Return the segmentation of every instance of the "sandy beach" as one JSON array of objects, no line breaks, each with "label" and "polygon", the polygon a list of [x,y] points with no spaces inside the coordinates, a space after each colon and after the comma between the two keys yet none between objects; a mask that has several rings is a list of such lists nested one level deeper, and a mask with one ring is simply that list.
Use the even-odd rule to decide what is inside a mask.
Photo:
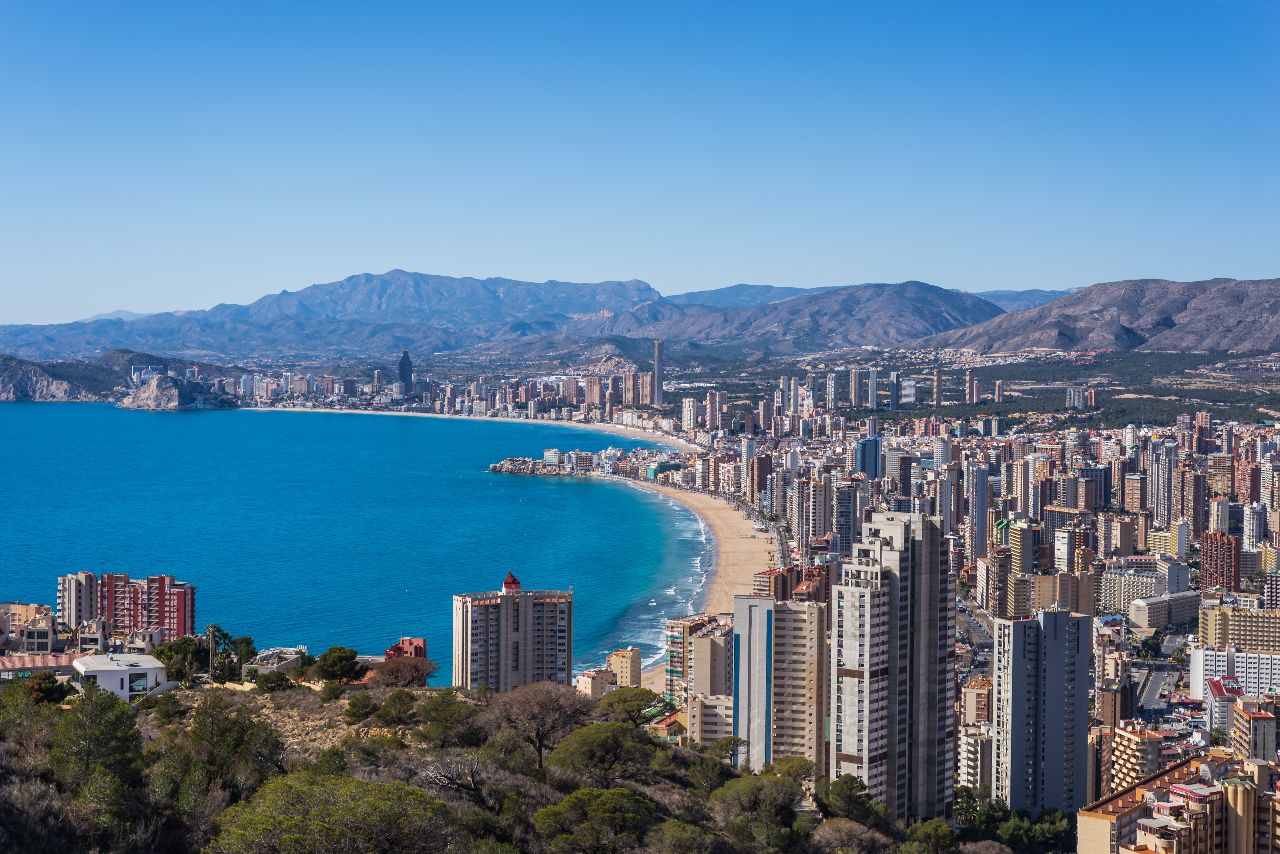
[{"label": "sandy beach", "polygon": [[[751,593],[754,574],[771,568],[771,559],[774,553],[773,535],[768,532],[759,532],[754,529],[754,523],[731,503],[708,494],[677,489],[645,482],[627,480],[637,486],[662,493],[686,505],[704,521],[715,540],[716,564],[701,610],[713,613],[732,612],[734,595]],[[642,675],[642,685],[659,694],[663,692],[665,677],[663,665],[659,663],[647,668]]]},{"label": "sandy beach", "polygon": [[[751,593],[755,573],[771,568],[774,546],[772,532],[756,532],[754,523],[732,503],[705,493],[689,491],[642,481],[617,479],[624,483],[661,493],[685,505],[700,517],[709,530],[715,544],[716,562],[701,608],[712,613],[732,612],[734,595]],[[294,411],[458,419],[478,422],[513,423],[573,427],[598,431],[638,440],[667,444],[686,452],[697,453],[703,450],[692,443],[662,434],[612,424],[520,419],[505,419],[394,411],[313,408],[265,408],[252,411]],[[655,664],[643,672],[642,684],[659,694],[664,690],[663,664]]]},{"label": "sandy beach", "polygon": [[755,531],[753,521],[744,515],[734,504],[711,495],[638,481],[627,481],[643,488],[662,493],[684,504],[696,513],[710,529],[716,548],[716,566],[701,610],[717,613],[732,612],[734,595],[751,593],[755,573],[769,569],[774,549],[772,533]]},{"label": "sandy beach", "polygon": [[688,453],[701,453],[704,449],[683,439],[661,433],[607,423],[533,419],[503,418],[492,418],[481,416],[449,415],[438,413],[351,409],[294,407],[245,407],[247,411],[264,412],[315,412],[320,413],[432,418],[472,422],[541,425],[586,429],[641,441],[667,445]]},{"label": "sandy beach", "polygon": [[[733,595],[750,592],[754,573],[769,569],[773,551],[772,534],[754,531],[754,523],[730,502],[705,494],[640,481],[626,480],[630,484],[662,493],[684,504],[700,516],[710,530],[716,546],[717,562],[702,608],[713,613],[732,611]],[[692,454],[704,450],[691,443],[663,434],[613,424],[521,419],[504,419],[395,411],[310,408],[263,408],[252,411],[292,411],[438,418],[485,422],[561,426],[588,429],[639,440],[665,443]]]}]

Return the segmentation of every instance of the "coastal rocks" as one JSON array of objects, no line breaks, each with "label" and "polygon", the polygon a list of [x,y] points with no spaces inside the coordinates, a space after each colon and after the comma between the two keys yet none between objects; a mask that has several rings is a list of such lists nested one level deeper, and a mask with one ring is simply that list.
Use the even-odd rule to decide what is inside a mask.
[{"label": "coastal rocks", "polygon": [[154,411],[166,411],[233,408],[236,404],[231,398],[210,391],[204,384],[194,381],[162,375],[158,375],[123,399],[119,404],[121,408]]},{"label": "coastal rocks", "polygon": [[101,398],[75,383],[54,378],[39,364],[8,356],[0,356],[0,401],[82,402],[102,400]]},{"label": "coastal rocks", "polygon": [[494,473],[545,476],[571,476],[576,473],[563,470],[556,465],[539,460],[521,457],[512,457],[489,466],[489,472]]}]

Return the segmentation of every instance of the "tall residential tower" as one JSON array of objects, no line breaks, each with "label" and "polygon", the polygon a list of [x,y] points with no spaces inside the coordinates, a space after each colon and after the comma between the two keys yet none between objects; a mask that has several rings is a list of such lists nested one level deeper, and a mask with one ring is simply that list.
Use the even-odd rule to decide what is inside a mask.
[{"label": "tall residential tower", "polygon": [[832,587],[830,776],[853,774],[864,780],[872,797],[887,806],[892,819],[910,821],[950,815],[956,762],[955,687],[954,683],[955,583],[949,568],[949,549],[939,519],[917,515],[876,512],[863,528],[863,542],[854,544],[852,560],[841,567],[841,582]]},{"label": "tall residential tower", "polygon": [[520,583],[512,573],[508,573],[500,591],[454,595],[453,600],[453,686],[470,690],[485,685],[492,691],[503,692],[534,682],[551,681],[570,684],[572,677],[572,591],[522,591]]},{"label": "tall residential tower", "polygon": [[993,795],[1013,809],[1034,814],[1055,808],[1069,814],[1084,806],[1087,761],[1089,666],[1092,653],[1091,618],[1063,610],[1039,611],[1032,619],[995,620],[993,675]]}]

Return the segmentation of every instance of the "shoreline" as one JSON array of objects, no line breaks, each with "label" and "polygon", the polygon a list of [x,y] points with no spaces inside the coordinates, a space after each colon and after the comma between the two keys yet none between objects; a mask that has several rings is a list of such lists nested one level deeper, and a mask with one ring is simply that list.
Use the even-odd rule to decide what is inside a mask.
[{"label": "shoreline", "polygon": [[514,418],[493,418],[485,416],[464,416],[439,413],[384,410],[344,409],[325,407],[240,407],[237,411],[262,412],[299,412],[432,418],[458,421],[511,424],[555,426],[589,430],[656,444],[666,445],[686,453],[703,453],[707,450],[686,440],[662,433],[603,422],[584,422],[542,419]]},{"label": "shoreline", "polygon": [[[732,612],[734,595],[751,594],[755,573],[770,569],[773,551],[773,532],[757,532],[752,521],[744,516],[732,503],[705,493],[689,491],[643,481],[618,478],[609,478],[614,481],[661,494],[679,502],[700,518],[711,536],[715,555],[715,563],[700,602],[694,613],[705,612],[716,614]],[[665,690],[665,661],[661,658],[642,670],[641,686],[661,695]]]},{"label": "shoreline", "polygon": [[[755,573],[771,569],[774,551],[773,532],[756,532],[754,523],[731,502],[711,495],[629,478],[596,475],[607,481],[658,493],[680,503],[699,518],[710,536],[715,561],[694,612],[727,613],[732,611],[734,595],[751,594]],[[687,441],[650,431],[604,423],[460,416],[435,413],[323,408],[268,408],[246,407],[244,411],[267,412],[314,412],[451,419],[456,420],[575,427],[673,447],[687,453],[701,453],[706,450]],[[642,670],[641,685],[659,694],[665,691],[665,662],[661,659]]]},{"label": "shoreline", "polygon": [[756,531],[753,522],[747,518],[731,503],[707,493],[695,492],[649,482],[619,478],[613,480],[664,495],[682,504],[702,520],[712,537],[716,558],[709,582],[701,598],[700,611],[716,614],[732,612],[734,595],[751,594],[755,574],[769,569],[773,550],[773,533]]},{"label": "shoreline", "polygon": [[[755,521],[744,515],[734,502],[709,493],[684,489],[623,477],[596,473],[587,476],[656,493],[692,512],[702,526],[706,545],[702,563],[711,565],[700,570],[703,580],[691,600],[682,596],[683,604],[676,614],[701,612],[719,614],[732,611],[734,595],[751,593],[755,574],[770,569],[775,555],[773,531],[755,531]],[[271,412],[313,412],[454,419],[458,420],[576,427],[694,453],[706,453],[704,449],[682,439],[653,431],[613,424],[534,419],[447,415],[439,413],[309,407],[245,407],[224,411]],[[635,632],[624,643],[651,643],[652,631],[656,629],[658,660],[643,667],[642,684],[659,693],[663,691],[665,657],[662,636],[666,618],[654,615],[635,625]],[[666,523],[661,535],[667,536],[671,530],[672,520]],[[601,662],[594,662],[589,666],[600,666]]]}]

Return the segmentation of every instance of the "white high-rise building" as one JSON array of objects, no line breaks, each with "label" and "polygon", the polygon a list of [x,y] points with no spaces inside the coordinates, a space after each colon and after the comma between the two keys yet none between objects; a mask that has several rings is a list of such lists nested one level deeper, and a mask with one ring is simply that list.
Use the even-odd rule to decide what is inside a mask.
[{"label": "white high-rise building", "polygon": [[852,559],[842,565],[840,582],[832,587],[830,776],[856,775],[865,781],[872,797],[888,807],[890,818],[911,821],[947,815],[952,801],[956,767],[955,686],[954,682],[955,582],[949,570],[948,542],[936,517],[876,512],[863,528],[863,542],[854,545]]},{"label": "white high-rise building", "polygon": [[933,467],[936,472],[953,462],[954,444],[951,438],[947,436],[941,436],[934,439],[933,446]]},{"label": "white high-rise building", "polygon": [[698,402],[696,398],[690,397],[683,397],[682,403],[681,428],[686,432],[696,432],[698,425]]},{"label": "white high-rise building", "polygon": [[1092,654],[1091,618],[1061,610],[1040,611],[1032,619],[995,620],[992,706],[993,728],[993,796],[1017,810],[1035,814],[1054,808],[1071,815],[1085,803],[1088,726],[1089,661]]},{"label": "white high-rise building", "polygon": [[57,603],[57,619],[74,630],[83,623],[97,618],[99,603],[98,578],[94,573],[83,571],[58,578]]},{"label": "white high-rise building", "polygon": [[1123,452],[1122,456],[1130,453],[1138,446],[1139,438],[1138,428],[1134,424],[1129,424],[1124,428],[1123,435]]},{"label": "white high-rise building", "polygon": [[757,771],[778,756],[802,756],[813,761],[818,775],[826,774],[827,651],[825,605],[816,602],[776,601],[770,596],[734,596],[732,712],[733,734],[749,742],[737,762]]},{"label": "white high-rise building", "polygon": [[1176,519],[1173,507],[1173,482],[1175,470],[1179,457],[1179,449],[1175,442],[1160,442],[1152,446],[1150,456],[1148,499],[1150,506],[1154,510],[1153,521],[1157,527],[1166,528]]},{"label": "white high-rise building", "polygon": [[1243,506],[1243,513],[1242,548],[1246,550],[1256,550],[1260,542],[1266,540],[1267,530],[1267,508],[1260,501]]},{"label": "white high-rise building", "polygon": [[961,726],[958,738],[958,759],[957,784],[974,788],[981,786],[992,787],[992,729],[990,723],[983,722]]},{"label": "white high-rise building", "polygon": [[494,692],[505,692],[532,682],[549,681],[570,684],[572,679],[572,592],[523,590],[513,574],[508,573],[500,591],[454,595],[453,600],[453,686],[470,690],[484,685]]}]

